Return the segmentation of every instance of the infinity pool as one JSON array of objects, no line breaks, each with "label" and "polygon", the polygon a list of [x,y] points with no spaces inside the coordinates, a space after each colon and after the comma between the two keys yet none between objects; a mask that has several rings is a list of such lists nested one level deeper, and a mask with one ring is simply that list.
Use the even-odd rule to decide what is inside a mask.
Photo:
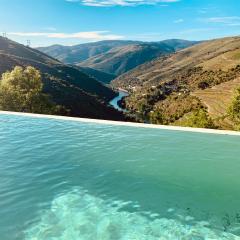
[{"label": "infinity pool", "polygon": [[240,136],[223,135],[122,126],[53,119],[0,114],[0,240],[161,240],[240,239]]}]

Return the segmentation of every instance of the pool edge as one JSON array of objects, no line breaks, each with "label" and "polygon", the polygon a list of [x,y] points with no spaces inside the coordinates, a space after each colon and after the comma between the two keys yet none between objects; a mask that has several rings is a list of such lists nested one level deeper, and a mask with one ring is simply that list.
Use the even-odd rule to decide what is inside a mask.
[{"label": "pool edge", "polygon": [[0,114],[7,115],[24,116],[38,118],[44,118],[51,119],[64,120],[80,122],[91,123],[95,123],[107,125],[125,126],[136,127],[155,129],[169,130],[174,131],[194,132],[201,133],[207,133],[212,134],[225,135],[240,136],[240,132],[228,130],[223,130],[207,129],[201,128],[181,127],[177,126],[161,125],[148,124],[140,123],[128,122],[118,121],[104,120],[85,118],[69,117],[65,116],[51,115],[38,114],[28,113],[13,112],[7,111],[0,111]]}]

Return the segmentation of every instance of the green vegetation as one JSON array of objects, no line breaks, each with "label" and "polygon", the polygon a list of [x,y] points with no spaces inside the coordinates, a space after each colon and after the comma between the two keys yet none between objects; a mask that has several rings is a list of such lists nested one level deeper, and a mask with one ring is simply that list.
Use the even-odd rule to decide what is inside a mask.
[{"label": "green vegetation", "polygon": [[155,111],[151,111],[149,115],[150,121],[150,123],[155,124],[166,124],[166,120],[161,110],[159,109]]},{"label": "green vegetation", "polygon": [[[165,99],[161,101],[158,102],[154,109],[150,113],[150,122],[152,123],[159,124],[172,124],[176,121],[183,117],[186,114],[202,107],[199,100],[198,99],[187,94],[176,94],[176,93],[169,96]],[[161,119],[160,123],[159,119]]]},{"label": "green vegetation", "polygon": [[240,89],[239,87],[236,91],[236,95],[233,100],[228,110],[228,112],[232,120],[235,122],[236,126],[236,130],[240,130]]},{"label": "green vegetation", "polygon": [[77,69],[81,71],[91,77],[92,77],[98,81],[104,84],[109,84],[112,80],[116,78],[116,76],[112,74],[107,73],[94,69],[86,67],[83,67],[77,66]]},{"label": "green vegetation", "polygon": [[[108,106],[108,102],[117,95],[113,90],[84,73],[76,67],[70,65],[66,65],[47,55],[36,50],[17,43],[9,39],[0,36],[0,79],[2,74],[15,68],[15,66],[20,66],[24,68],[27,66],[32,66],[41,72],[43,87],[43,93],[48,94],[53,102],[58,105],[64,107],[57,107],[57,114],[78,117],[84,117],[100,119],[119,120],[124,120],[123,114]],[[27,111],[24,109],[19,109],[22,111]],[[35,110],[39,112],[43,110]]]},{"label": "green vegetation", "polygon": [[183,126],[187,127],[204,128],[209,128],[213,129],[216,128],[216,127],[213,121],[209,116],[205,109],[198,109],[188,115],[184,121],[182,121],[180,125]]},{"label": "green vegetation", "polygon": [[11,72],[7,71],[7,72],[3,74],[0,83],[0,110],[23,112],[53,114],[60,110],[60,107],[57,107],[50,99],[49,95],[42,93],[43,85],[40,72],[33,67],[28,66],[25,69],[21,67],[17,66]]},{"label": "green vegetation", "polygon": [[[212,122],[220,128],[225,129],[233,129],[235,124],[230,119],[225,117],[227,114],[227,107],[231,100],[233,93],[233,89],[235,89],[240,79],[239,51],[240,37],[234,38],[227,38],[204,42],[193,47],[157,59],[142,65],[129,72],[126,73],[115,79],[111,84],[115,88],[119,87],[128,90],[130,94],[125,100],[126,107],[132,115],[135,113],[140,120],[158,124],[165,124],[178,125],[187,124],[188,126],[203,127],[213,127]],[[209,113],[212,117],[212,120],[208,116]],[[189,117],[189,121],[185,122]],[[199,120],[199,124],[195,123]]]},{"label": "green vegetation", "polygon": [[[192,117],[188,122],[184,122],[184,126],[190,126],[211,128],[216,126],[212,125],[212,120],[209,122],[207,117],[200,111],[201,114],[197,114],[200,108],[201,110],[207,105],[202,102],[202,100],[193,94],[197,91],[212,88],[213,86],[217,86],[223,83],[227,83],[236,79],[240,76],[240,66],[238,65],[234,68],[232,68],[227,71],[219,70],[214,71],[212,70],[205,70],[201,67],[191,68],[186,70],[182,70],[180,74],[175,74],[174,79],[170,81],[164,81],[157,85],[149,87],[148,85],[141,87],[141,92],[139,89],[131,94],[128,98],[125,99],[127,108],[132,113],[136,112],[141,121],[148,121],[155,124],[164,124],[168,125],[177,123],[181,125],[181,120],[186,114],[193,113]],[[199,124],[194,123],[199,119]],[[201,120],[205,118],[205,123]],[[224,125],[220,125],[220,127]]]}]

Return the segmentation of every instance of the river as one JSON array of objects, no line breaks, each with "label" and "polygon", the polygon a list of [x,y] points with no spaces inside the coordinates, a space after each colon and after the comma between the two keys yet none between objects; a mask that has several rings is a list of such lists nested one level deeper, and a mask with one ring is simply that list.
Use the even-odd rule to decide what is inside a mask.
[{"label": "river", "polygon": [[118,102],[124,98],[125,97],[130,95],[125,91],[119,90],[119,95],[110,101],[109,104],[117,110],[120,111],[125,112],[126,110],[120,107],[118,103]]}]

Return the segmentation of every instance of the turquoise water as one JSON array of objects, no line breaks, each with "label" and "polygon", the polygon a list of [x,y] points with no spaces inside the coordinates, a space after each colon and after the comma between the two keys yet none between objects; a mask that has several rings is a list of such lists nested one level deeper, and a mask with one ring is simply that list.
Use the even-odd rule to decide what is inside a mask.
[{"label": "turquoise water", "polygon": [[60,120],[4,115],[0,115],[0,240],[111,240],[174,240],[182,239],[186,240],[213,239],[240,239],[240,137],[197,133],[178,132],[166,130],[137,128],[124,126],[116,126]]},{"label": "turquoise water", "polygon": [[125,112],[126,110],[122,108],[118,105],[118,102],[123,98],[129,95],[128,93],[123,91],[119,91],[119,95],[112,100],[111,100],[109,104],[117,110],[120,111]]}]

